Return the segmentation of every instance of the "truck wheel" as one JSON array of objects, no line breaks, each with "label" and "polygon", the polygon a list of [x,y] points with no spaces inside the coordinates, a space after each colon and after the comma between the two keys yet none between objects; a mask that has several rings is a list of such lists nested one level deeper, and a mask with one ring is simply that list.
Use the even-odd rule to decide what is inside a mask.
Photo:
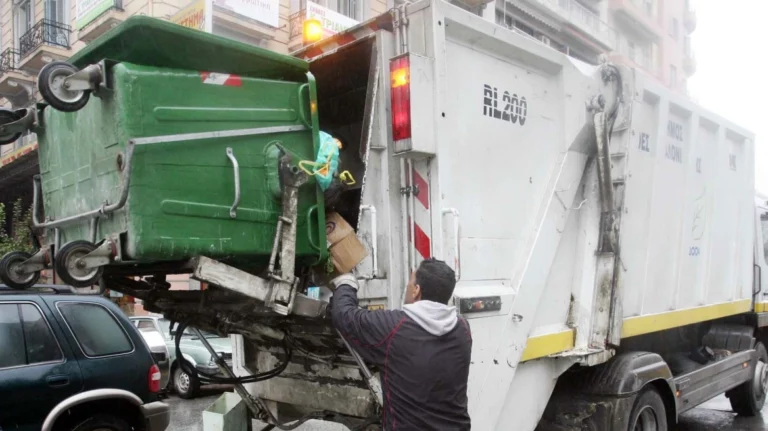
[{"label": "truck wheel", "polygon": [[54,261],[54,267],[61,280],[74,287],[89,287],[97,283],[103,273],[103,267],[89,268],[84,267],[80,259],[95,250],[96,246],[92,242],[81,240],[77,240],[66,244],[57,252]]},{"label": "truck wheel", "polygon": [[[0,125],[3,125],[17,121],[21,118],[14,112],[8,109],[0,108]],[[23,135],[20,131],[16,133],[4,133],[0,134],[0,146],[13,143],[17,140]]]},{"label": "truck wheel", "polygon": [[79,71],[76,67],[66,62],[60,61],[54,61],[44,66],[40,71],[38,77],[38,90],[45,101],[52,107],[63,112],[74,112],[83,108],[88,102],[90,95],[90,91],[78,90],[72,91],[64,87],[64,80],[71,75]]},{"label": "truck wheel", "polygon": [[190,375],[183,371],[180,366],[177,365],[174,370],[173,377],[173,386],[176,393],[180,398],[187,399],[195,398],[200,387],[199,379],[194,375]]},{"label": "truck wheel", "polygon": [[72,431],[129,431],[133,428],[121,418],[107,414],[98,414],[85,420],[72,428]]},{"label": "truck wheel", "polygon": [[750,380],[731,390],[726,393],[734,412],[744,416],[755,416],[759,414],[765,403],[768,386],[768,354],[765,347],[762,342],[757,342],[754,348],[757,353],[757,357],[758,361],[755,367],[754,374]]},{"label": "truck wheel", "polygon": [[668,429],[666,413],[664,403],[661,397],[655,388],[649,386],[640,393],[634,403],[629,419],[628,431],[667,431]]},{"label": "truck wheel", "polygon": [[0,260],[0,280],[7,286],[13,289],[23,290],[34,286],[38,281],[40,277],[40,271],[36,272],[24,274],[18,272],[19,266],[32,256],[25,252],[15,251],[5,254]]}]

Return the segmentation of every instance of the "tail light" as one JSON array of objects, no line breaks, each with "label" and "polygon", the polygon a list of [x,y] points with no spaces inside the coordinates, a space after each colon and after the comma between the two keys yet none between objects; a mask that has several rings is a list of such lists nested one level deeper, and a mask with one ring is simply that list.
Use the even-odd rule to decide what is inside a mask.
[{"label": "tail light", "polygon": [[148,378],[148,382],[149,392],[156,393],[160,392],[161,373],[159,368],[155,363],[149,369]]},{"label": "tail light", "polygon": [[411,139],[411,126],[410,63],[408,55],[391,59],[390,64],[391,90],[391,103],[392,125],[393,140],[398,147],[397,142]]}]

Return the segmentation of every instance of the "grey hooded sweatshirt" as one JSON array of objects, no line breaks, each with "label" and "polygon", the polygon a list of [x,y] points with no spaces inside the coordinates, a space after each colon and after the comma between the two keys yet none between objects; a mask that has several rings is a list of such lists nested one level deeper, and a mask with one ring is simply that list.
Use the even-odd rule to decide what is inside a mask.
[{"label": "grey hooded sweatshirt", "polygon": [[358,307],[357,292],[353,287],[341,285],[335,292],[331,302],[333,324],[356,349],[366,361],[379,367],[384,395],[384,406],[382,414],[382,425],[384,430],[429,431],[470,430],[470,420],[467,408],[467,388],[472,342],[470,329],[466,320],[457,315],[455,307],[429,301],[421,301],[404,306],[404,310],[381,310],[369,311]]}]

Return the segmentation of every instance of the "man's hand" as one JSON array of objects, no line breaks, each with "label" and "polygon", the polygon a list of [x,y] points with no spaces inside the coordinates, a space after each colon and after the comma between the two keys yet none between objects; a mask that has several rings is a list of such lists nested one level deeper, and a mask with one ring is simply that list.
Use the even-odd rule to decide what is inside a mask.
[{"label": "man's hand", "polygon": [[335,291],[338,287],[343,286],[349,286],[358,291],[359,287],[356,277],[350,273],[346,273],[348,274],[343,274],[331,280],[331,284],[330,288]]}]

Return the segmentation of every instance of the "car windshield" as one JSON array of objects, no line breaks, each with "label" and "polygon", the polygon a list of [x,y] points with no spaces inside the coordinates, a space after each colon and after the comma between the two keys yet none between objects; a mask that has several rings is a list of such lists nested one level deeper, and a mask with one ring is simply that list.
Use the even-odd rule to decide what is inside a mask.
[{"label": "car windshield", "polygon": [[[158,323],[160,327],[164,334],[170,335],[170,321],[166,319],[158,319]],[[221,337],[217,334],[202,330],[200,330],[205,338],[219,338]],[[182,334],[182,337],[196,337],[196,335],[192,332],[191,328],[187,327]],[[178,324],[174,325],[174,329],[178,328]]]}]

